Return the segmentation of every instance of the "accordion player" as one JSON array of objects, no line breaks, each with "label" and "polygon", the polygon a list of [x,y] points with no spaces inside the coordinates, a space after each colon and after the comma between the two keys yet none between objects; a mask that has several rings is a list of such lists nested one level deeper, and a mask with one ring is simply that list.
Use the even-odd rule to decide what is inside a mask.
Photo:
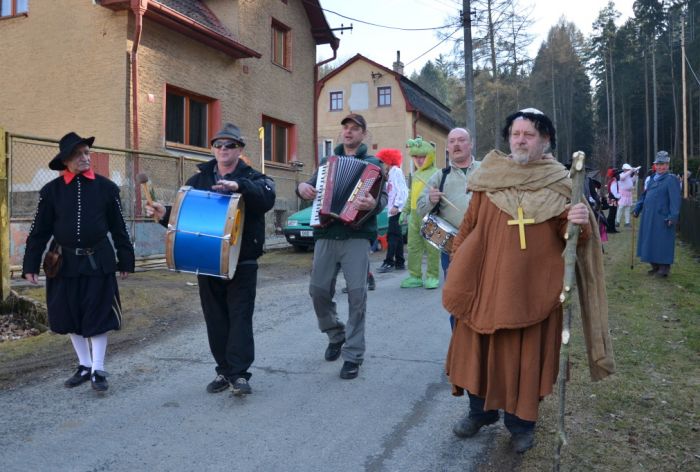
[{"label": "accordion player", "polygon": [[382,188],[384,177],[381,167],[369,162],[351,157],[330,156],[324,165],[319,167],[316,185],[317,194],[312,207],[311,226],[319,228],[338,221],[356,228],[362,226],[366,220],[374,215],[374,210],[358,210],[354,204],[357,197],[370,195],[377,200]]}]

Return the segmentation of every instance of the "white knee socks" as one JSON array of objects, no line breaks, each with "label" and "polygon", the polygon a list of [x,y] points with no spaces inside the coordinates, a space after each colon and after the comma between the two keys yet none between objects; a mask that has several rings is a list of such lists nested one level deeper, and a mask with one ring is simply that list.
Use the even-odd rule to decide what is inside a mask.
[{"label": "white knee socks", "polygon": [[104,371],[104,363],[106,350],[108,341],[108,337],[107,332],[99,335],[91,337],[92,349],[92,371],[100,370]]},{"label": "white knee socks", "polygon": [[89,340],[79,335],[71,333],[70,338],[73,345],[75,351],[78,357],[80,365],[84,366],[89,368],[92,367],[92,360],[90,350]]},{"label": "white knee socks", "polygon": [[[108,339],[107,332],[90,338],[89,339],[79,335],[71,333],[70,338],[81,365],[89,368],[92,367],[92,371],[99,370],[104,371],[104,363]],[[91,355],[90,343],[92,346],[92,353]]]}]

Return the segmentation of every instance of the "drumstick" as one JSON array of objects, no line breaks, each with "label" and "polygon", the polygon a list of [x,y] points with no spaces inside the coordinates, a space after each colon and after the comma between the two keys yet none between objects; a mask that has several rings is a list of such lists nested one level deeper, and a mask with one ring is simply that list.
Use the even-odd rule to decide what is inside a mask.
[{"label": "drumstick", "polygon": [[[443,194],[439,197],[446,203],[458,211],[461,212],[461,210],[457,207],[449,200]],[[414,177],[424,184],[424,185],[429,186],[429,184],[424,180],[417,175],[414,174],[413,177]]]},{"label": "drumstick", "polygon": [[[142,193],[144,194],[149,205],[153,206],[155,195],[153,190],[149,183],[149,177],[144,173],[139,173],[136,177],[137,182],[140,184]],[[159,220],[155,213],[154,213],[152,217],[156,223],[159,223]]]}]

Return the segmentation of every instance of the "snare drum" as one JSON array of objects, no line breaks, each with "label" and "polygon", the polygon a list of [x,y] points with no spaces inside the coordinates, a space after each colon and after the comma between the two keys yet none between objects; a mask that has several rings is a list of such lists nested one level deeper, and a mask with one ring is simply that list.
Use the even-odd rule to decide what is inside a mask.
[{"label": "snare drum", "polygon": [[420,230],[420,234],[426,239],[428,243],[445,253],[451,254],[453,240],[459,230],[445,220],[434,214],[430,213],[423,218]]},{"label": "snare drum", "polygon": [[239,256],[244,220],[244,203],[240,194],[225,195],[209,191],[196,190],[189,186],[184,186],[179,189],[171,212],[166,235],[166,263],[170,270],[215,276],[227,279],[233,278]]}]

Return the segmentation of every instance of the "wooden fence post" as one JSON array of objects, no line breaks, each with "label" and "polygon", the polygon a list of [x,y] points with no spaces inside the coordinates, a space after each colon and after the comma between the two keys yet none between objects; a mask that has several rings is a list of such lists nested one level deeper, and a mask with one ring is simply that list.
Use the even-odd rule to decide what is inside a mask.
[{"label": "wooden fence post", "polygon": [[8,180],[8,175],[7,144],[5,129],[0,128],[0,275],[1,279],[0,284],[0,300],[5,300],[10,294],[10,218],[8,195],[9,195]]}]

